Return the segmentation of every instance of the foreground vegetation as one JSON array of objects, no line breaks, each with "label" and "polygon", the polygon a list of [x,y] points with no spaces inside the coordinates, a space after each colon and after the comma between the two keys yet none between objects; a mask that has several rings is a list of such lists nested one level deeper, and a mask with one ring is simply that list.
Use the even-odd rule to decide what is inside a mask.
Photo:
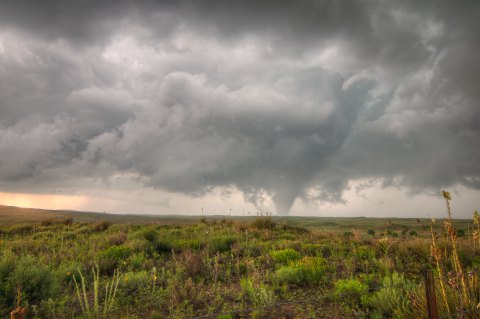
[{"label": "foreground vegetation", "polygon": [[[39,223],[15,224],[1,227],[0,235],[0,316],[5,317],[13,313],[18,318],[186,318],[207,315],[218,318],[426,318],[425,288],[421,276],[422,269],[433,269],[436,279],[438,309],[441,316],[447,318],[480,318],[477,306],[480,301],[480,289],[477,270],[480,264],[479,216],[474,214],[474,221],[453,222],[449,208],[444,223],[432,221],[429,225],[421,221],[383,220],[364,220],[353,227],[332,220],[330,226],[304,222],[300,227],[299,218],[293,223],[267,217],[259,217],[253,220],[202,219],[186,224],[112,224],[106,220],[97,222],[77,222],[70,217],[47,219]],[[450,204],[450,195],[444,192],[445,201]],[[227,313],[248,308],[254,310]]]}]

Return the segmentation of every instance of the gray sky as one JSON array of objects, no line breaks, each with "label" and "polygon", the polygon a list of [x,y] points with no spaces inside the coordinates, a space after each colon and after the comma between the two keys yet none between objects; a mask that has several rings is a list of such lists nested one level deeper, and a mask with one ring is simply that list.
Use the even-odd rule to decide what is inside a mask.
[{"label": "gray sky", "polygon": [[208,212],[271,210],[280,214],[409,216],[442,215],[444,206],[438,195],[443,188],[457,192],[456,205],[463,210],[458,216],[469,216],[480,198],[480,72],[479,1],[153,1],[43,1],[1,0],[0,9],[0,203],[12,203],[19,196],[32,205],[49,207],[47,197],[69,199],[61,204],[69,208],[116,212],[199,213],[202,206]]}]

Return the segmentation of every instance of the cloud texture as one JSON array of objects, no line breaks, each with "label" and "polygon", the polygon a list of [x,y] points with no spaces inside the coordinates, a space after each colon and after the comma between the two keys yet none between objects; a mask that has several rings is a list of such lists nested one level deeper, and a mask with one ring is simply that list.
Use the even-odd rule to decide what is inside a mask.
[{"label": "cloud texture", "polygon": [[0,2],[0,191],[49,192],[53,189],[82,194],[93,185],[120,189],[137,186],[193,196],[208,194],[215,189],[239,189],[247,201],[260,208],[270,198],[279,214],[287,214],[296,199],[312,202],[341,202],[352,181],[364,180],[363,188],[380,181],[382,185],[399,187],[410,193],[429,192],[454,185],[480,189],[480,82],[479,39],[478,1],[204,1],[7,1]]}]

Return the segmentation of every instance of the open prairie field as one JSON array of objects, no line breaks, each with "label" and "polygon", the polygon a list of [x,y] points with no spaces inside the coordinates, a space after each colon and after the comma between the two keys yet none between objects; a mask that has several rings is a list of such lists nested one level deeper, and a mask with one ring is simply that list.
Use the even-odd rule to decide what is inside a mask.
[{"label": "open prairie field", "polygon": [[478,219],[455,221],[446,218],[446,222],[409,219],[267,217],[233,217],[211,216],[207,218],[170,216],[164,217],[115,215],[73,212],[59,212],[3,207],[1,211],[0,312],[3,318],[13,312],[24,312],[26,318],[427,318],[425,289],[422,270],[431,270],[435,280],[438,312],[447,319],[465,313],[465,318],[478,318],[476,307],[479,302],[478,269],[480,265],[480,243],[478,239]]}]

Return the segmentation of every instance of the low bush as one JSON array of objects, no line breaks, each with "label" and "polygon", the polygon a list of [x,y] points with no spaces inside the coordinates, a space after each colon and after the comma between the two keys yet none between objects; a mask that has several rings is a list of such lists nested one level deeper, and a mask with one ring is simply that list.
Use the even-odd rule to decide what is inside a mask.
[{"label": "low bush", "polygon": [[336,281],[334,288],[334,294],[337,299],[343,303],[346,303],[352,306],[363,304],[363,305],[367,304],[368,298],[368,291],[369,289],[367,285],[363,283],[356,279],[345,279]]},{"label": "low bush", "polygon": [[151,228],[147,228],[139,231],[134,235],[144,239],[151,243],[153,243],[157,241],[159,237],[159,234],[157,230]]},{"label": "low bush", "polygon": [[23,235],[27,234],[32,233],[34,229],[33,225],[29,224],[15,224],[17,225],[12,225],[8,230],[8,234],[13,235]]},{"label": "low bush", "polygon": [[402,275],[395,272],[383,278],[382,288],[372,295],[368,302],[371,307],[386,316],[391,316],[399,319],[411,310],[411,301],[408,297],[411,291],[415,290],[417,285],[407,279]]},{"label": "low bush", "polygon": [[152,275],[145,271],[141,271],[137,272],[129,272],[125,273],[119,283],[119,287],[125,290],[131,294],[137,293],[144,289],[148,289],[152,287],[153,279]]},{"label": "low bush", "polygon": [[65,217],[61,218],[53,218],[42,220],[40,224],[42,226],[50,226],[59,224],[68,225],[72,225],[74,221],[75,220],[71,217]]},{"label": "low bush", "polygon": [[260,229],[266,229],[273,230],[275,227],[276,223],[272,221],[273,220],[269,217],[263,217],[261,218],[257,218],[253,221],[251,225],[253,228]]},{"label": "low bush", "polygon": [[108,241],[110,245],[122,245],[127,239],[127,234],[124,232],[120,232],[118,233],[112,234],[108,237]]},{"label": "low bush", "polygon": [[174,243],[172,240],[165,238],[164,238],[157,240],[154,244],[154,245],[156,252],[160,254],[165,253],[170,253],[175,247]]},{"label": "low bush", "polygon": [[107,221],[102,221],[97,223],[92,226],[92,229],[97,232],[102,232],[108,229],[112,224],[111,222]]},{"label": "low bush", "polygon": [[11,253],[6,252],[1,256],[0,263],[0,310],[6,310],[1,306],[7,306],[7,304],[10,304],[13,296],[7,296],[7,289],[8,279],[15,268],[17,263],[17,257]]},{"label": "low bush", "polygon": [[268,289],[267,287],[262,284],[258,285],[254,285],[250,279],[246,278],[242,278],[240,281],[241,292],[243,297],[252,303],[256,307],[266,306],[273,303],[275,299],[273,292]]},{"label": "low bush", "polygon": [[92,228],[86,225],[84,226],[82,226],[78,228],[75,232],[78,234],[89,234],[93,232]]},{"label": "low bush", "polygon": [[290,265],[279,268],[275,273],[274,279],[280,284],[284,283],[291,284],[316,285],[324,281],[327,269],[326,261],[320,257],[304,257],[303,259],[290,263]]},{"label": "low bush", "polygon": [[62,238],[66,240],[72,240],[76,239],[77,234],[75,232],[71,231],[66,231],[62,233]]},{"label": "low bush", "polygon": [[282,249],[284,250],[271,251],[270,254],[271,258],[276,262],[282,264],[287,265],[292,262],[299,260],[301,257],[300,253],[292,249]]},{"label": "low bush", "polygon": [[118,268],[121,262],[126,260],[132,253],[132,249],[130,247],[122,246],[111,246],[104,250],[99,253],[98,256],[99,259],[98,262],[100,269],[103,273],[112,274],[115,269]]},{"label": "low bush", "polygon": [[[20,291],[21,295],[22,304],[36,304],[53,296],[56,289],[56,285],[53,272],[49,268],[38,261],[38,259],[31,256],[26,256],[20,259],[15,264],[15,268],[9,273],[7,277],[2,280],[3,289],[7,305],[13,307],[17,291]],[[11,267],[11,263],[10,265],[6,267]]]},{"label": "low bush", "polygon": [[54,237],[54,233],[51,231],[42,231],[44,232],[39,232],[32,235],[32,238],[36,240],[41,239],[47,239],[52,238]]},{"label": "low bush", "polygon": [[229,235],[225,235],[221,236],[213,237],[210,244],[210,250],[212,253],[221,252],[225,252],[230,250],[232,245],[238,240],[234,237]]}]

